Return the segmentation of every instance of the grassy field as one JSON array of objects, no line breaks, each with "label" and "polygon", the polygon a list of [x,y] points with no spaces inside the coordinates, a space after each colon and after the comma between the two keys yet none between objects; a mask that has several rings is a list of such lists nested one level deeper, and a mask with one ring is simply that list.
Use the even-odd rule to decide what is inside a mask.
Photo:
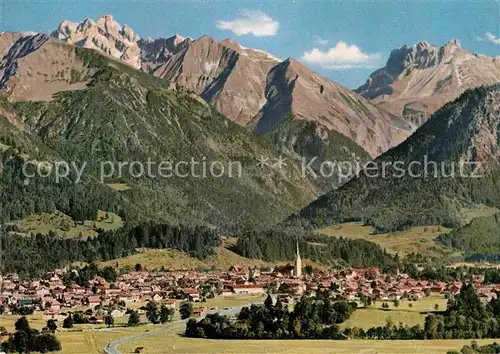
[{"label": "grassy field", "polygon": [[441,226],[435,226],[415,227],[403,232],[380,234],[375,234],[372,227],[353,222],[335,225],[315,231],[318,233],[330,236],[362,239],[376,243],[390,252],[399,254],[403,256],[413,252],[425,255],[434,255],[438,254],[447,255],[454,255],[455,251],[442,245],[434,240],[441,234],[449,232],[452,230]]},{"label": "grassy field", "polygon": [[[411,354],[443,354],[452,349],[459,350],[465,345],[469,345],[471,340],[430,340],[426,341],[410,340],[389,341],[373,340],[343,340],[339,341],[327,340],[217,340],[186,338],[181,336],[185,325],[165,326],[166,331],[133,341],[121,344],[118,349],[125,354],[133,353],[136,347],[145,347],[144,353],[267,353],[347,353],[351,354],[358,353]],[[481,345],[492,343],[494,339],[476,341]]]},{"label": "grassy field", "polygon": [[132,189],[128,184],[122,183],[112,183],[110,184],[105,184],[109,187],[114,190],[119,191],[124,191]]},{"label": "grassy field", "polygon": [[409,326],[419,325],[423,326],[427,313],[435,310],[435,305],[438,304],[438,311],[444,311],[447,306],[447,301],[444,297],[435,295],[415,301],[401,301],[398,307],[394,306],[393,302],[385,301],[389,305],[389,309],[383,310],[381,306],[383,302],[381,301],[376,302],[375,304],[365,308],[360,308],[353,313],[349,319],[340,325],[341,328],[356,327],[366,329],[379,326],[385,326],[389,320],[396,324],[402,323]]},{"label": "grassy field", "polygon": [[243,267],[254,266],[261,266],[267,263],[259,260],[253,260],[242,257],[222,247],[217,250],[215,254],[203,260],[190,256],[180,251],[167,249],[139,249],[137,254],[102,263],[102,266],[115,266],[117,262],[120,267],[134,267],[137,263],[150,270],[164,267],[168,269],[209,269],[213,268],[220,269],[228,269],[231,265],[238,264]]},{"label": "grassy field", "polygon": [[[226,270],[234,265],[238,265],[244,268],[253,267],[267,267],[274,268],[278,263],[271,263],[256,259],[245,258],[232,251],[228,246],[235,241],[231,239],[216,249],[214,254],[202,260],[188,255],[180,251],[171,249],[137,249],[138,253],[125,257],[101,263],[102,266],[116,266],[117,262],[119,267],[126,267],[133,268],[136,264],[140,264],[147,269],[151,270],[164,268],[169,269],[211,269]],[[302,260],[304,266],[309,264],[316,268],[325,268],[322,265],[311,261],[307,259]],[[293,263],[293,259],[286,262],[281,262],[282,264]]]},{"label": "grassy field", "polygon": [[[6,328],[10,332],[15,331],[15,321],[22,316],[16,315],[0,315],[0,325]],[[43,320],[41,312],[36,312],[32,315],[26,316],[29,322],[31,327],[37,329],[41,330],[46,324],[46,320]]]},{"label": "grassy field", "polygon": [[60,340],[62,347],[62,351],[59,353],[76,354],[91,354],[104,353],[104,349],[107,344],[120,338],[131,336],[138,333],[142,333],[149,330],[148,326],[140,326],[136,327],[126,327],[110,329],[98,330],[74,331],[57,332],[56,337]]},{"label": "grassy field", "polygon": [[475,268],[473,267],[489,268],[493,268],[497,269],[500,268],[500,264],[498,263],[494,263],[486,262],[480,261],[482,262],[456,262],[448,266],[451,268],[464,267],[470,267]]},{"label": "grassy field", "polygon": [[203,260],[190,256],[180,251],[168,249],[137,249],[138,253],[130,256],[102,263],[103,266],[115,266],[117,262],[120,267],[133,267],[138,263],[150,270],[164,267],[168,269],[222,269],[226,270],[233,265],[239,265],[243,267],[251,267],[272,266],[272,264],[261,260],[242,257],[230,250],[230,246],[237,240],[233,238],[227,238],[224,242],[212,255]]},{"label": "grassy field", "polygon": [[[92,329],[93,325],[75,325],[73,329],[69,331],[62,329],[62,323],[57,324],[59,328],[56,334],[57,338],[61,341],[62,349],[62,353],[103,353],[104,346],[110,341],[123,337],[131,335],[135,332],[143,330],[139,328],[118,328],[111,330],[106,330]],[[31,328],[40,330],[45,327],[47,321],[42,318],[42,312],[36,312],[32,315],[26,316],[29,322]],[[14,315],[2,315],[0,318],[0,326],[4,326],[11,333],[15,331],[15,321],[22,316]],[[123,323],[128,319],[125,315],[123,318],[118,318],[114,321],[117,325]]]},{"label": "grassy field", "polygon": [[87,220],[83,224],[75,223],[71,217],[61,212],[57,211],[53,213],[44,213],[31,215],[21,220],[11,222],[19,227],[22,233],[31,234],[42,234],[47,235],[50,231],[54,231],[59,236],[69,238],[86,238],[96,236],[98,229],[109,230],[117,229],[123,226],[122,218],[116,214],[99,210],[95,220]]}]

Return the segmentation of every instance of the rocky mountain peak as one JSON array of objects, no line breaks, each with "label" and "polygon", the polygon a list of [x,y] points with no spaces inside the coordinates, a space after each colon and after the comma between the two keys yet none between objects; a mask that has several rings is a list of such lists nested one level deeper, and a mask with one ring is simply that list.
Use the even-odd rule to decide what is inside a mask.
[{"label": "rocky mountain peak", "polygon": [[[463,48],[457,39],[453,39],[442,46],[434,46],[425,41],[420,42],[412,46],[403,46],[392,51],[387,62],[386,66],[372,73],[366,83],[355,91],[382,108],[398,116],[419,117],[427,117],[448,102],[456,98],[463,92],[468,89],[500,81],[500,63],[493,58],[480,55],[475,55]],[[423,122],[419,118],[417,122]]]},{"label": "rocky mountain peak", "polygon": [[457,39],[453,39],[449,41],[445,46],[445,47],[449,47],[454,48],[452,47],[462,48],[461,45],[460,41]]},{"label": "rocky mountain peak", "polygon": [[67,20],[63,21],[59,26],[51,35],[56,38],[75,45],[87,48],[95,49],[103,52],[108,55],[121,60],[130,65],[136,68],[141,68],[140,51],[137,43],[140,39],[128,25],[122,26],[114,20],[111,15],[104,15],[95,22],[88,18],[79,23],[75,23]]},{"label": "rocky mountain peak", "polygon": [[[97,25],[96,24],[92,19],[88,18],[85,19],[85,20],[78,25],[77,30],[79,31],[83,31],[85,30],[93,27]],[[74,24],[68,21],[66,21],[64,22],[69,22],[70,24]]]}]

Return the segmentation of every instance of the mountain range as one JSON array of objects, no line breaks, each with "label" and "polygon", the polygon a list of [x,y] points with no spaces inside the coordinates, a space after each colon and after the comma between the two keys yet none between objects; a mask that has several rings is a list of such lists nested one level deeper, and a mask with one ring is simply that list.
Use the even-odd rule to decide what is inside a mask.
[{"label": "mountain range", "polygon": [[257,134],[264,134],[274,130],[289,114],[298,120],[314,121],[317,125],[318,133],[324,129],[337,131],[361,146],[372,156],[376,156],[404,140],[411,132],[411,127],[401,119],[379,109],[351,91],[317,74],[293,58],[289,58],[283,61],[265,52],[244,47],[229,39],[218,41],[205,35],[195,40],[177,35],[164,39],[141,39],[127,26],[121,26],[108,14],[95,22],[87,19],[80,23],[63,21],[51,36],[78,46],[97,50],[171,82],[184,89],[196,93],[222,113],[240,125],[249,127]]},{"label": "mountain range", "polygon": [[[239,227],[266,227],[277,223],[298,210],[303,210],[289,220],[318,227],[347,220],[362,220],[384,231],[400,230],[412,225],[439,223],[460,227],[464,225],[462,214],[484,203],[492,208],[500,207],[500,197],[496,183],[498,148],[498,86],[475,88],[500,81],[500,60],[471,53],[454,40],[439,48],[424,42],[394,50],[384,67],[371,74],[367,82],[354,92],[316,73],[294,58],[279,59],[263,51],[247,48],[229,39],[219,41],[205,35],[195,39],[175,35],[167,38],[145,39],[107,15],[95,21],[87,19],[79,23],[64,21],[51,34],[2,32],[0,36],[0,144],[7,178],[0,180],[3,219],[21,218],[27,214],[58,209],[78,219],[98,208],[128,215],[132,218],[161,220],[170,223],[202,224],[233,230]],[[486,177],[482,179],[370,178],[362,174],[343,185],[334,177],[318,179],[300,174],[302,158],[320,157],[312,168],[317,171],[322,161],[365,162],[375,157],[375,163],[400,160],[406,164],[428,158],[445,163],[481,162]],[[161,160],[180,161],[204,157],[210,160],[243,162],[244,179],[173,179],[162,181],[133,177],[131,172],[104,184],[98,182],[97,167],[101,161]],[[27,157],[38,160],[91,162],[90,174],[82,186],[55,186],[51,180],[24,180],[20,174],[20,159]],[[257,167],[263,158],[288,161],[285,170]],[[128,186],[129,190],[117,191],[110,187],[116,183]]]}]

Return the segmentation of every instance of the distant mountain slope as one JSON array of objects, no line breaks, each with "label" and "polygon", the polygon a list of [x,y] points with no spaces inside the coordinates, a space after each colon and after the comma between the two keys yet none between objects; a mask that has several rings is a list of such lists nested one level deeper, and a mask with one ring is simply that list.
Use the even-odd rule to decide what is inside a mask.
[{"label": "distant mountain slope", "polygon": [[227,41],[218,42],[207,36],[203,36],[172,57],[169,61],[153,70],[154,75],[167,79],[188,90],[195,92],[209,102],[213,103],[218,110],[228,116],[241,125],[246,125],[259,111],[265,102],[264,91],[266,76],[270,69],[279,62],[276,59],[264,56],[259,52],[246,49],[233,42]]},{"label": "distant mountain slope", "polygon": [[500,82],[500,59],[472,53],[463,48],[457,40],[452,40],[442,47],[433,46],[426,42],[420,42],[413,46],[404,46],[392,51],[388,60],[386,66],[372,73],[366,83],[355,91],[376,105],[398,116],[405,116],[412,120],[414,124],[419,125],[427,117],[448,102],[453,100],[466,90],[483,85]]},{"label": "distant mountain slope", "polygon": [[[42,34],[19,34],[3,33],[0,37],[0,41],[7,44],[4,48],[4,55],[0,62],[0,89],[9,96],[11,101],[23,100],[46,101],[52,99],[53,94],[62,91],[85,88],[86,84],[85,78],[91,73],[91,69],[84,68],[80,61],[75,60],[75,53],[74,49],[57,40]],[[5,37],[7,40],[2,41]]]},{"label": "distant mountain slope", "polygon": [[361,97],[317,74],[293,59],[282,61],[263,51],[244,47],[229,39],[218,41],[205,35],[194,41],[177,35],[166,39],[140,39],[129,27],[119,25],[109,14],[95,21],[87,19],[80,24],[64,21],[52,35],[57,38],[82,47],[95,49],[143,70],[170,81],[179,87],[198,94],[239,125],[255,127],[257,134],[267,133],[290,115],[297,119],[315,121],[324,128],[337,131],[361,146],[372,156],[376,156],[404,140],[412,131],[411,127],[402,120],[376,108]]},{"label": "distant mountain slope", "polygon": [[[360,220],[371,224],[382,231],[400,230],[408,227],[429,224],[446,224],[452,226],[462,225],[464,221],[460,216],[463,209],[479,204],[495,207],[500,206],[499,164],[500,150],[500,84],[479,88],[467,92],[454,102],[448,104],[436,113],[408,139],[396,148],[390,150],[375,160],[375,165],[367,172],[352,180],[337,190],[328,193],[302,210],[298,216],[290,219],[315,226],[321,226],[349,220]],[[477,166],[472,163],[479,163],[481,178],[470,178]],[[436,162],[437,170],[431,165],[427,165],[427,176],[425,172],[426,162]],[[455,178],[447,177],[452,173],[451,166],[455,168]],[[399,168],[395,165],[398,161],[402,162]],[[413,177],[408,175],[411,167]],[[402,167],[404,175],[399,174]],[[436,170],[438,178],[433,177]]]}]

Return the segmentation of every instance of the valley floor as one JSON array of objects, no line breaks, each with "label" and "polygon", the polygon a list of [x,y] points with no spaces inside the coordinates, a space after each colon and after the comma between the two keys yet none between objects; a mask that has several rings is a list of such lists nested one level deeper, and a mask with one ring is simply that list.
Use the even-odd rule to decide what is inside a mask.
[{"label": "valley floor", "polygon": [[[412,353],[418,354],[445,353],[450,350],[459,350],[465,345],[470,345],[471,340],[399,340],[395,341],[385,340],[275,340],[218,340],[187,338],[182,336],[185,326],[182,322],[164,326],[164,330],[146,337],[141,337],[118,345],[117,349],[124,354],[133,353],[137,347],[145,347],[145,353],[285,353],[381,353],[393,354]],[[426,313],[434,311],[436,303],[440,311],[445,310],[447,301],[443,296],[434,295],[417,301],[402,301],[397,308],[390,301],[388,311],[380,308],[382,301],[365,308],[361,308],[354,312],[350,319],[342,324],[341,327],[357,327],[368,328],[374,326],[384,326],[388,320],[397,323],[402,322],[411,326],[418,324],[423,325]],[[477,341],[481,345],[495,342],[494,338]]]},{"label": "valley floor", "polygon": [[[471,340],[398,340],[394,341],[386,340],[342,340],[338,341],[332,340],[217,340],[185,338],[180,335],[183,329],[166,329],[165,331],[137,341],[123,343],[118,348],[122,354],[133,353],[136,347],[145,347],[144,353],[263,353],[347,353],[352,354],[357,353],[418,354],[443,354],[450,350],[460,350],[463,345],[470,345]],[[494,343],[495,339],[477,340],[480,345]]]},{"label": "valley floor", "polygon": [[355,222],[339,224],[316,230],[316,233],[329,236],[350,238],[355,239],[363,239],[377,244],[381,247],[392,253],[404,256],[410,253],[417,253],[425,256],[448,255],[459,255],[456,251],[437,242],[436,239],[439,235],[450,232],[452,230],[438,225],[414,227],[406,231],[396,232],[392,233],[376,234],[374,228]]}]

